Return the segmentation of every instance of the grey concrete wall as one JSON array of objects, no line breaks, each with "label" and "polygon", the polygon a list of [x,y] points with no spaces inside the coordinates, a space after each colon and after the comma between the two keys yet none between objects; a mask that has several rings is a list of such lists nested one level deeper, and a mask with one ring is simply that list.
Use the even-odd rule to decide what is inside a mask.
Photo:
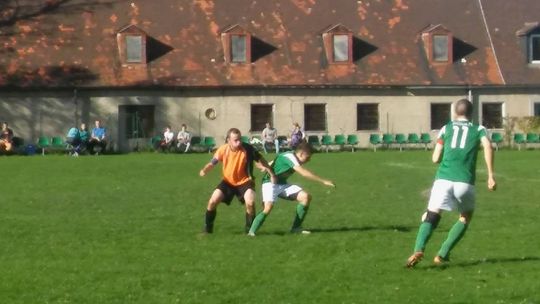
[{"label": "grey concrete wall", "polygon": [[[435,135],[437,130],[430,130],[430,103],[450,103],[460,98],[468,97],[468,91],[461,89],[380,89],[376,90],[360,89],[233,89],[213,90],[100,90],[28,91],[0,92],[0,121],[8,121],[17,136],[24,138],[27,143],[36,142],[39,136],[64,136],[69,127],[85,122],[92,128],[94,120],[100,119],[108,131],[109,140],[114,149],[128,151],[133,148],[133,142],[126,139],[120,123],[119,105],[155,105],[155,134],[159,134],[166,125],[170,125],[176,133],[183,122],[194,135],[214,136],[219,144],[223,142],[226,130],[231,127],[237,127],[246,135],[258,135],[250,130],[250,108],[252,104],[274,104],[274,124],[280,135],[289,135],[293,122],[304,123],[304,103],[326,103],[327,119],[327,130],[323,132],[307,132],[315,135],[358,134],[362,147],[367,147],[370,133],[413,133],[430,132]],[[503,102],[504,116],[531,116],[535,102],[540,102],[540,90],[472,90],[473,99],[477,104],[476,117],[481,121],[481,105],[485,102]],[[358,103],[379,103],[379,130],[356,131],[356,107]],[[215,110],[216,118],[212,120],[205,117],[205,111],[211,108]],[[138,144],[146,145],[146,138]]]}]

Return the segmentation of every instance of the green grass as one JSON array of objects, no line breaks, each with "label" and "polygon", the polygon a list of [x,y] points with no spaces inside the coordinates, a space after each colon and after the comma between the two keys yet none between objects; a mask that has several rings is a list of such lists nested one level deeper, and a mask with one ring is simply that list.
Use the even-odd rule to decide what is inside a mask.
[{"label": "green grass", "polygon": [[174,155],[148,154],[70,158],[66,156],[0,157],[0,303],[540,303],[538,276],[540,272],[539,230],[538,215],[540,172],[538,151],[501,151],[496,154],[496,171],[499,187],[493,194],[486,190],[485,170],[480,157],[477,187],[477,213],[466,236],[453,252],[451,265],[446,268],[431,267],[431,259],[456,218],[456,214],[446,213],[428,245],[426,260],[412,270],[402,267],[411,253],[420,217],[426,206],[425,190],[430,188],[436,167],[430,163],[430,153],[425,151],[387,152],[363,152],[316,154],[308,167],[318,174],[334,180],[338,186],[334,191],[296,176],[291,179],[312,193],[314,200],[304,227],[315,230],[310,236],[286,234],[293,219],[294,204],[281,200],[255,238],[249,238],[243,234],[244,210],[235,200],[231,206],[220,205],[214,235],[200,236],[206,201],[220,177],[219,169],[202,179],[197,172],[210,158],[209,154]]}]

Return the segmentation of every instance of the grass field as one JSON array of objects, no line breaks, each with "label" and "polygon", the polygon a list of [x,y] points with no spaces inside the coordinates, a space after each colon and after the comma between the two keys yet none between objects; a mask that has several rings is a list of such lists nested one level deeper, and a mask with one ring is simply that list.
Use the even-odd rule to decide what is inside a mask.
[{"label": "grass field", "polygon": [[426,251],[426,259],[413,270],[403,268],[406,258],[411,254],[420,217],[426,205],[425,191],[430,188],[436,167],[430,163],[430,151],[361,152],[316,154],[307,168],[334,181],[338,187],[332,190],[296,176],[291,178],[313,194],[314,200],[304,226],[315,231],[310,235],[291,235],[287,233],[293,218],[294,204],[281,200],[255,238],[243,235],[244,209],[236,200],[231,206],[221,205],[218,209],[215,234],[200,236],[206,201],[220,177],[218,169],[201,179],[197,172],[210,158],[209,154],[174,155],[146,154],[70,158],[66,156],[0,157],[0,303],[533,303],[540,303],[540,253],[538,213],[540,201],[540,151],[501,151],[496,154],[496,175],[499,186],[497,192],[488,193],[485,186],[485,169],[480,157],[477,187],[477,213],[466,236],[453,252],[451,266],[444,268],[432,267],[431,259],[456,218],[456,214],[445,214]]}]

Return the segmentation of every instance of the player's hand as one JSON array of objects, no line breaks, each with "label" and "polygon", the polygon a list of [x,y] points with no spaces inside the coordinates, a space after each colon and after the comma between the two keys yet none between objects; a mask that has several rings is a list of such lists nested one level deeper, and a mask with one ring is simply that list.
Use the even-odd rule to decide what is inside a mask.
[{"label": "player's hand", "polygon": [[491,191],[495,191],[497,186],[496,181],[492,178],[488,178],[488,189]]},{"label": "player's hand", "polygon": [[337,187],[336,186],[332,181],[326,180],[322,182],[324,183],[323,184],[327,186],[333,187]]},{"label": "player's hand", "polygon": [[202,178],[203,177],[206,175],[206,172],[203,170],[200,170],[199,174]]}]

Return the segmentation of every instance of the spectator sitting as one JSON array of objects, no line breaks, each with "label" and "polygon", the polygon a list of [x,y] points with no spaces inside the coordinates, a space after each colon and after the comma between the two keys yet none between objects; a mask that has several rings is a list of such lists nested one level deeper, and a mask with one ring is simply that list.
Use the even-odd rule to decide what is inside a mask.
[{"label": "spectator sitting", "polygon": [[264,142],[263,145],[264,152],[267,153],[267,151],[271,145],[274,145],[277,154],[278,152],[279,154],[279,142],[277,138],[277,130],[271,126],[272,125],[268,122],[267,122],[265,127],[262,132],[262,137]]},{"label": "spectator sitting", "polygon": [[83,152],[86,150],[89,140],[89,134],[87,130],[86,125],[85,123],[81,123],[79,131],[80,143],[80,151],[79,153]]},{"label": "spectator sitting", "polygon": [[181,127],[181,131],[178,132],[177,137],[177,148],[185,153],[187,153],[190,147],[191,138],[191,134],[187,131],[187,127],[186,124],[182,124]]},{"label": "spectator sitting", "polygon": [[168,151],[171,147],[173,143],[174,138],[174,134],[171,130],[171,126],[167,126],[164,131],[163,135],[163,139],[159,141],[158,146],[158,148],[162,150],[163,152]]},{"label": "spectator sitting", "polygon": [[[95,126],[92,130],[91,136],[88,144],[88,148],[91,154],[95,154],[98,155],[100,151],[102,154],[105,150],[107,144],[105,139],[106,137],[106,132],[105,128],[101,127],[99,119],[95,121]],[[98,151],[95,150],[96,146],[100,146],[100,150]]]},{"label": "spectator sitting", "polygon": [[8,123],[7,122],[3,122],[2,124],[2,128],[0,136],[0,152],[11,152],[13,147],[13,131],[8,127]]},{"label": "spectator sitting", "polygon": [[74,127],[73,127],[68,130],[68,132],[66,137],[66,143],[70,145],[71,146],[70,155],[77,157],[79,155],[80,151],[81,140],[80,137],[80,132],[78,128]]},{"label": "spectator sitting", "polygon": [[295,149],[297,145],[303,141],[304,141],[305,137],[305,133],[302,130],[299,124],[295,122],[294,124],[293,122],[293,129],[291,133],[291,137],[290,144],[292,149]]}]

